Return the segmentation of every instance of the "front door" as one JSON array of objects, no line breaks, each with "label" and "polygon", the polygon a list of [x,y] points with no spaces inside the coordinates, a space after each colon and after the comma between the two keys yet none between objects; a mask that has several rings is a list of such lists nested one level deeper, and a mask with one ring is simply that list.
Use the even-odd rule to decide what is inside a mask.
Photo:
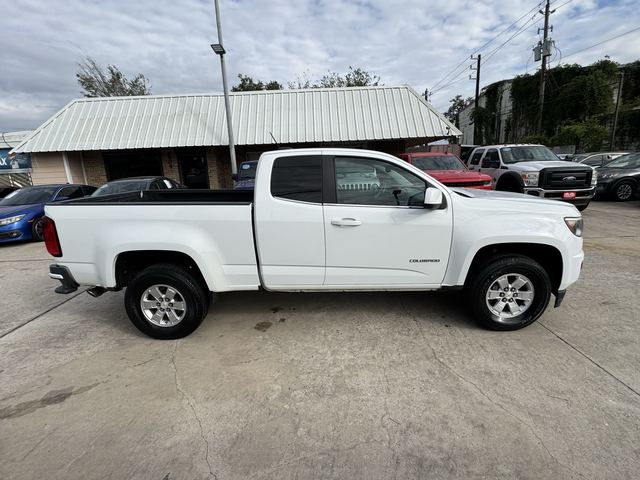
[{"label": "front door", "polygon": [[181,170],[182,183],[189,188],[198,189],[209,189],[209,181],[206,155],[204,151],[194,151],[192,152],[183,152],[177,153],[177,160]]},{"label": "front door", "polygon": [[324,209],[326,248],[326,260],[325,287],[355,286],[390,289],[415,288],[439,285],[443,280],[447,265],[452,233],[452,215],[450,205],[436,210],[425,209],[423,205],[426,182],[415,174],[390,162],[371,158],[355,157],[335,157],[332,162],[324,162],[334,169],[335,189],[334,198],[325,200]]}]

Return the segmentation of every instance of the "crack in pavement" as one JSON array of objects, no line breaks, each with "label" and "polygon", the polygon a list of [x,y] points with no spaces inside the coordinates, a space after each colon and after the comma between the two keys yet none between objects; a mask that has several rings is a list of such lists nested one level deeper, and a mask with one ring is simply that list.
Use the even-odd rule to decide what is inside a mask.
[{"label": "crack in pavement", "polygon": [[577,353],[608,375],[621,384],[637,396],[640,396],[640,393],[628,384],[619,378],[614,374],[605,368],[601,365],[568,341],[563,338],[549,327],[540,321],[538,322],[542,327]]},{"label": "crack in pavement", "polygon": [[416,317],[409,310],[404,304],[403,306],[405,311],[412,319],[425,343],[431,351],[433,357],[440,365],[453,374],[465,383],[472,386],[479,394],[493,405],[497,407],[518,422],[526,427],[529,431],[538,441],[549,457],[558,465],[578,475],[582,478],[587,478],[569,466],[559,461],[557,457],[551,452],[542,439],[537,433],[531,424],[514,414],[501,404],[492,398],[486,393],[475,383],[462,375],[451,366],[439,357],[431,343],[427,339],[421,326]]},{"label": "crack in pavement", "polygon": [[53,306],[31,318],[18,325],[14,327],[8,331],[1,334],[0,339],[3,338],[21,328],[43,316],[57,308],[67,303],[86,291],[86,289],[74,294],[60,303]]},{"label": "crack in pavement", "polygon": [[217,476],[213,471],[209,458],[209,454],[210,448],[209,443],[204,434],[204,430],[201,419],[198,415],[194,404],[192,400],[182,388],[180,385],[179,380],[176,363],[176,355],[180,340],[177,340],[171,358],[171,363],[173,368],[175,385],[176,389],[186,401],[192,411],[194,417],[199,426],[200,437],[202,438],[206,448],[205,457],[205,461],[208,467],[209,474],[213,479],[217,480]]}]

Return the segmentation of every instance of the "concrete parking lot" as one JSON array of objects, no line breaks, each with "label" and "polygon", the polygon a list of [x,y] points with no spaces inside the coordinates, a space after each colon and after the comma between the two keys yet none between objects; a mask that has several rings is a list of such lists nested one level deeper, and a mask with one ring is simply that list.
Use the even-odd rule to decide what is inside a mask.
[{"label": "concrete parking lot", "polygon": [[519,332],[501,333],[482,330],[470,321],[456,293],[271,294],[267,293],[222,294],[197,332],[184,340],[163,342],[145,338],[128,322],[120,292],[94,299],[83,293],[64,297],[52,292],[57,283],[46,278],[50,260],[41,243],[0,246],[0,288],[3,306],[0,339],[0,479],[119,479],[414,478],[637,478],[640,464],[640,203],[594,202],[584,214],[586,259],[581,280],[569,291],[561,309],[549,309],[541,321]]}]

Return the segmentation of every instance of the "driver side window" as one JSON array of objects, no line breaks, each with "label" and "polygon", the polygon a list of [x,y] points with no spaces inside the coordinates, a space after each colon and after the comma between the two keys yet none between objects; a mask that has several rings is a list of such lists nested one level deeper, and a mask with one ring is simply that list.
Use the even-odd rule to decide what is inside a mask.
[{"label": "driver side window", "polygon": [[413,174],[393,164],[379,160],[353,157],[335,157],[336,196],[338,204],[367,205],[394,206],[423,206],[426,182]]}]

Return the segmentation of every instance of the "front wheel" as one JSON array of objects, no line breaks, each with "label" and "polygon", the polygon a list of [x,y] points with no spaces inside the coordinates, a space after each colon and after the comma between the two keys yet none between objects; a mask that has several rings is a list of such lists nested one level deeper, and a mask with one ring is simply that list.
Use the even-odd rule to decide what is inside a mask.
[{"label": "front wheel", "polygon": [[32,239],[35,241],[39,242],[43,240],[43,217],[40,217],[33,222],[32,227]]},{"label": "front wheel", "polygon": [[527,326],[536,321],[546,309],[550,300],[551,290],[551,284],[548,275],[541,265],[530,258],[518,255],[511,255],[497,258],[486,262],[477,269],[467,288],[468,300],[469,305],[477,321],[489,329],[506,331],[519,329]]},{"label": "front wheel", "polygon": [[186,269],[173,264],[158,264],[147,268],[138,273],[128,284],[125,294],[125,308],[130,319],[137,328],[148,336],[159,339],[176,339],[184,337],[196,330],[206,315],[209,307],[209,293],[203,287],[196,277]]},{"label": "front wheel", "polygon": [[630,181],[624,180],[615,185],[613,192],[614,199],[621,202],[630,200],[634,194],[634,184]]}]

